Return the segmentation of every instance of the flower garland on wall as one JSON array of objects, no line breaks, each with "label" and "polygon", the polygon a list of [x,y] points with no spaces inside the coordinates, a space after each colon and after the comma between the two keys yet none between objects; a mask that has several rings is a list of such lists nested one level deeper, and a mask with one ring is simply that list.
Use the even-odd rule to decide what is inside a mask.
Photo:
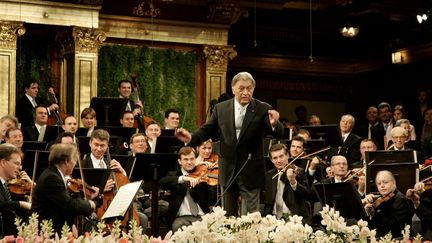
[{"label": "flower garland on wall", "polygon": [[24,223],[18,218],[15,223],[18,228],[18,236],[5,236],[0,243],[19,242],[59,242],[63,243],[70,242],[92,242],[121,243],[131,242],[136,243],[143,242],[269,242],[318,242],[322,243],[367,242],[401,242],[405,243],[412,242],[421,242],[420,236],[410,239],[410,227],[406,226],[403,232],[403,240],[392,239],[391,233],[377,240],[375,230],[369,229],[367,222],[359,220],[357,225],[347,226],[344,218],[340,216],[338,211],[326,205],[321,212],[323,228],[314,232],[310,226],[301,224],[302,218],[298,216],[289,216],[287,221],[277,219],[273,216],[262,217],[258,212],[237,218],[225,216],[225,211],[219,207],[215,207],[212,213],[204,215],[201,221],[194,222],[192,225],[183,227],[174,233],[168,232],[164,239],[151,237],[143,234],[141,227],[137,227],[134,221],[130,222],[130,229],[128,233],[120,231],[120,222],[116,221],[109,235],[104,234],[105,224],[100,222],[97,229],[84,235],[78,236],[74,228],[71,232],[68,226],[64,226],[61,236],[53,235],[52,221],[43,221],[39,225],[37,213],[31,216],[28,223]]},{"label": "flower garland on wall", "polygon": [[183,52],[170,49],[160,49],[137,46],[113,45],[103,45],[99,51],[98,78],[98,97],[118,97],[117,85],[120,80],[126,79],[131,80],[130,75],[134,71],[137,75],[137,82],[140,89],[139,92],[144,103],[144,109],[145,115],[151,117],[163,125],[164,111],[170,108],[176,108],[180,111],[181,124],[186,112],[185,127],[190,130],[195,130],[195,65],[196,61],[195,53],[191,52]]}]

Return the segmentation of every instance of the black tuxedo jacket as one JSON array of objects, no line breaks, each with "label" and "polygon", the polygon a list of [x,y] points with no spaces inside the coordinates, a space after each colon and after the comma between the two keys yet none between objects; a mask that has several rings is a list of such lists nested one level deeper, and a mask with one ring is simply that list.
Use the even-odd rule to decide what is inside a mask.
[{"label": "black tuxedo jacket", "polygon": [[[307,200],[309,197],[310,192],[308,188],[306,174],[302,169],[296,177],[297,181],[297,186],[295,192],[292,188],[287,178],[285,173],[281,176],[281,180],[284,181],[285,185],[283,193],[283,198],[285,203],[290,210],[292,214],[298,215],[303,217],[303,222],[310,225],[312,221],[311,216],[311,211],[310,204],[308,204]],[[276,168],[266,172],[265,179],[265,185],[264,202],[265,206],[264,211],[265,214],[272,214],[275,202],[276,195],[277,189],[277,176],[274,180],[272,178],[277,172]]]},{"label": "black tuxedo jacket", "polygon": [[263,147],[263,138],[266,133],[274,135],[276,137],[282,137],[284,130],[282,125],[279,121],[273,132],[268,116],[268,111],[272,107],[268,104],[253,98],[248,107],[244,119],[240,133],[239,138],[236,138],[234,104],[234,98],[220,103],[215,106],[211,117],[208,122],[198,129],[192,135],[191,146],[196,146],[201,142],[215,137],[220,139],[219,177],[219,182],[221,186],[226,187],[240,168],[244,167],[240,173],[241,178],[246,186],[252,188],[258,188],[264,186],[265,166]]},{"label": "black tuxedo jacket", "polygon": [[[164,177],[159,181],[161,188],[165,190],[170,190],[172,196],[170,198],[167,216],[168,225],[171,227],[174,220],[186,195],[189,185],[186,183],[179,184],[178,180],[182,173],[180,169],[176,171],[171,171]],[[210,209],[208,204],[209,192],[209,186],[205,183],[201,183],[194,187],[190,189],[190,193],[195,202],[200,206],[204,213],[209,213]]]},{"label": "black tuxedo jacket", "polygon": [[[23,95],[20,99],[17,100],[16,105],[16,116],[20,123],[21,123],[21,127],[25,127],[30,126],[34,124],[34,115],[35,109],[30,101],[27,97],[27,96]],[[46,104],[42,98],[36,97],[36,102],[38,105],[42,104]]]},{"label": "black tuxedo jacket", "polygon": [[332,156],[337,155],[343,155],[347,159],[349,166],[354,163],[360,160],[361,155],[360,151],[360,147],[361,137],[351,132],[345,140],[345,142],[343,142],[341,137],[341,143],[342,145],[338,147],[334,147],[330,149],[327,155],[330,162]]},{"label": "black tuxedo jacket", "polygon": [[60,234],[62,226],[66,223],[71,227],[74,221],[74,217],[80,215],[88,216],[93,212],[89,202],[80,198],[72,198],[66,188],[61,175],[57,168],[53,166],[51,166],[45,169],[39,178],[33,194],[32,211],[37,212],[40,220],[47,219],[52,219],[54,230]]},{"label": "black tuxedo jacket", "polygon": [[395,191],[395,196],[382,203],[375,209],[375,213],[372,218],[369,222],[372,229],[376,227],[377,233],[377,237],[381,237],[385,235],[390,232],[394,238],[401,237],[403,231],[406,224],[411,225],[413,213],[404,194],[397,190]]},{"label": "black tuxedo jacket", "polygon": [[26,127],[24,127],[22,128],[23,138],[24,141],[37,141],[39,136],[39,132],[34,124],[31,125]]}]

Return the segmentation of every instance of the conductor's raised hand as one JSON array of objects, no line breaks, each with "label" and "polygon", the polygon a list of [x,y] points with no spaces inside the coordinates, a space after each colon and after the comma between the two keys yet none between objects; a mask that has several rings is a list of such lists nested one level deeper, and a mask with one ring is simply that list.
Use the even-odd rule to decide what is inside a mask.
[{"label": "conductor's raised hand", "polygon": [[276,126],[279,120],[279,118],[280,116],[278,111],[274,110],[268,110],[268,114],[270,123],[274,128]]},{"label": "conductor's raised hand", "polygon": [[191,141],[192,137],[191,133],[189,133],[186,129],[182,128],[180,128],[176,129],[176,131],[175,136],[181,141],[187,144],[188,143]]}]

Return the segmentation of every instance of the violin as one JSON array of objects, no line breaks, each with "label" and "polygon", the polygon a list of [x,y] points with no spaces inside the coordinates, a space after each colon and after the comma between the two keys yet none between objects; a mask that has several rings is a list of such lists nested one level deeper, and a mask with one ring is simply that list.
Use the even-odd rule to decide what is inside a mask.
[{"label": "violin", "polygon": [[207,184],[210,186],[214,186],[218,185],[218,174],[212,173],[212,169],[208,169],[206,165],[204,164],[196,166],[195,166],[194,170],[188,173],[188,176],[194,178],[199,179],[201,183],[202,182]]},{"label": "violin", "polygon": [[394,192],[392,192],[384,196],[380,196],[372,203],[372,207],[375,209],[376,209],[383,203],[390,200],[391,199],[396,195]]},{"label": "violin", "polygon": [[14,179],[9,181],[8,184],[8,188],[12,195],[13,196],[22,197],[28,195],[30,195],[31,190],[33,186],[33,183],[27,180],[19,178],[20,179]]},{"label": "violin", "polygon": [[84,193],[88,196],[95,192],[95,191],[91,186],[86,183],[83,183],[82,179],[77,179],[71,178],[67,180],[67,186],[70,193],[74,195],[79,195],[83,193]]}]

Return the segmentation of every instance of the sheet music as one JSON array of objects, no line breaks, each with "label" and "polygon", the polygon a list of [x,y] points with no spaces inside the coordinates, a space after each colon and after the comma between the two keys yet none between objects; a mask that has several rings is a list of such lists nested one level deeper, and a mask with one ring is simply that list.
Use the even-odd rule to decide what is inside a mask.
[{"label": "sheet music", "polygon": [[102,217],[102,219],[110,218],[115,217],[124,216],[132,202],[143,181],[141,179],[140,181],[136,181],[131,183],[129,183],[120,187],[112,202],[110,204],[108,208]]}]

